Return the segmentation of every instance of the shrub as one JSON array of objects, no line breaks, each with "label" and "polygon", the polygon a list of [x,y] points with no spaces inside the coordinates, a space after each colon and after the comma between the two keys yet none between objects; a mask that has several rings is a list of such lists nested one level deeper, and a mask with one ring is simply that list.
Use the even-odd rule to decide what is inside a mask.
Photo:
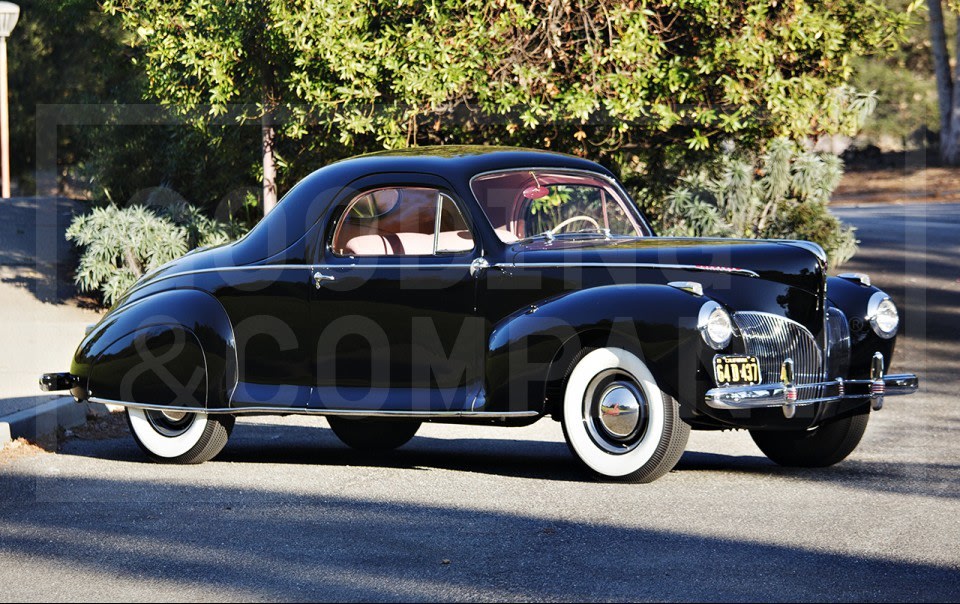
[{"label": "shrub", "polygon": [[831,265],[836,266],[851,258],[857,250],[853,228],[845,225],[829,212],[827,204],[842,175],[842,161],[835,156],[802,150],[794,143],[785,139],[774,139],[762,155],[738,153],[736,149],[729,149],[714,161],[682,180],[680,184],[668,193],[658,223],[660,234],[678,236],[728,236],[752,238],[779,238],[808,240],[820,244],[827,253]]},{"label": "shrub", "polygon": [[[107,305],[113,304],[145,273],[179,257],[196,247],[222,244],[242,235],[242,230],[235,225],[220,222],[206,217],[194,206],[179,200],[164,206],[148,205],[135,205],[123,208],[112,205],[95,208],[88,214],[76,216],[66,233],[66,238],[81,249],[81,256],[74,281],[81,291],[99,291]],[[163,195],[152,195],[154,200]]]}]

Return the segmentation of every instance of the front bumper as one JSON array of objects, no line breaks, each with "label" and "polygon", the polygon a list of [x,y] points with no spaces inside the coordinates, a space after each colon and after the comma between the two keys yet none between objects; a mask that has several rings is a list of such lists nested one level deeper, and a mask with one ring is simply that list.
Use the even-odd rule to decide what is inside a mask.
[{"label": "front bumper", "polygon": [[797,385],[793,381],[793,362],[788,358],[783,364],[783,382],[750,386],[718,387],[707,391],[705,401],[708,406],[717,409],[749,409],[771,407],[782,407],[787,418],[793,417],[796,406],[853,399],[869,400],[875,410],[880,410],[885,396],[905,395],[915,393],[920,382],[915,374],[899,374],[883,375],[883,358],[878,352],[873,359],[870,379],[842,379]]}]

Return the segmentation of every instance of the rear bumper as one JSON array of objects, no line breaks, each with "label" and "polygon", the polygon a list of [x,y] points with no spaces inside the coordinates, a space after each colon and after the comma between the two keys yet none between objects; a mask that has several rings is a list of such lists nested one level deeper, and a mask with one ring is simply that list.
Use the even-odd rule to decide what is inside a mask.
[{"label": "rear bumper", "polygon": [[748,409],[762,407],[775,407],[789,405],[800,406],[849,399],[881,399],[885,396],[905,395],[914,393],[918,389],[919,381],[917,376],[912,374],[897,374],[882,377],[880,382],[868,379],[854,380],[838,380],[792,386],[797,395],[790,401],[790,387],[780,383],[738,387],[716,388],[709,390],[706,394],[706,405],[718,409]]},{"label": "rear bumper", "polygon": [[41,376],[39,381],[41,390],[47,392],[53,391],[72,390],[79,382],[78,377],[68,373],[46,373]]}]

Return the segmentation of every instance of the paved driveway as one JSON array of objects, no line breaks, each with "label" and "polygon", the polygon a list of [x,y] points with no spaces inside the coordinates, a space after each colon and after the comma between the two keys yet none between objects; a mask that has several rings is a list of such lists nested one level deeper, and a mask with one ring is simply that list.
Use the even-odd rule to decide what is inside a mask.
[{"label": "paved driveway", "polygon": [[582,474],[563,443],[559,425],[548,419],[523,430],[429,425],[406,447],[386,457],[358,455],[341,447],[320,418],[243,419],[219,459],[201,466],[175,467],[145,463],[131,439],[71,440],[60,454],[37,455],[0,466],[0,593],[2,599],[257,600],[513,599],[718,600],[955,600],[960,598],[960,424],[956,399],[959,205],[842,209],[843,217],[860,226],[863,251],[848,269],[868,270],[907,307],[899,369],[918,369],[924,381],[920,395],[890,400],[873,418],[861,446],[846,463],[824,470],[784,470],[765,460],[744,432],[694,433],[678,469],[652,485],[605,485]]}]

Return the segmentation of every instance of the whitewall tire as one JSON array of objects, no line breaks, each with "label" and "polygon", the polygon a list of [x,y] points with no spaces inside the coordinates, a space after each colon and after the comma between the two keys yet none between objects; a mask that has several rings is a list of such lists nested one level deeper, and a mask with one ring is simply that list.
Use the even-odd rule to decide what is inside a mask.
[{"label": "whitewall tire", "polygon": [[233,416],[146,410],[133,408],[127,408],[128,423],[135,440],[140,448],[153,460],[167,463],[194,464],[210,460],[218,454],[226,444],[234,423]]},{"label": "whitewall tire", "polygon": [[588,467],[602,477],[630,482],[651,482],[669,472],[676,464],[683,452],[689,435],[689,426],[680,419],[678,402],[662,392],[650,370],[636,355],[624,349],[609,347],[583,350],[573,362],[565,383],[563,403],[562,424],[567,443],[574,454]]}]

